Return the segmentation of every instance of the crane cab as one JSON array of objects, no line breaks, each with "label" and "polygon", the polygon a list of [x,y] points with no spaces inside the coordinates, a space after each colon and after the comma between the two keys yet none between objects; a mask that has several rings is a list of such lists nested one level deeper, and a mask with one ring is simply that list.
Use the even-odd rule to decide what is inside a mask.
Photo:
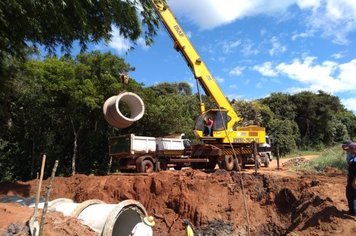
[{"label": "crane cab", "polygon": [[[231,120],[231,116],[228,116],[228,111],[224,109],[212,109],[204,112],[195,119],[194,133],[198,138],[203,139],[209,139],[220,140],[220,141],[225,138],[227,134],[226,130],[228,126],[228,124]],[[213,128],[213,136],[211,137],[206,137],[204,134],[204,130],[206,126],[206,121],[209,117],[210,118],[214,121]]]}]

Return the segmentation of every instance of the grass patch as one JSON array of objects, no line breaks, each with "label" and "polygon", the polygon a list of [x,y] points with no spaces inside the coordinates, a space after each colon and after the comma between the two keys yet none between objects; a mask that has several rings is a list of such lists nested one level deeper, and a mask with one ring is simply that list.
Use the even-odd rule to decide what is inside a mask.
[{"label": "grass patch", "polygon": [[338,145],[323,150],[318,153],[319,157],[316,158],[300,165],[300,166],[296,167],[297,170],[304,170],[314,172],[322,172],[328,167],[337,168],[335,169],[342,170],[346,170],[347,166],[346,160],[345,153],[341,148],[340,145]]},{"label": "grass patch", "polygon": [[291,158],[303,156],[310,155],[319,155],[323,152],[319,150],[320,151],[314,150],[295,150],[291,152],[290,153],[283,157],[281,158]]}]

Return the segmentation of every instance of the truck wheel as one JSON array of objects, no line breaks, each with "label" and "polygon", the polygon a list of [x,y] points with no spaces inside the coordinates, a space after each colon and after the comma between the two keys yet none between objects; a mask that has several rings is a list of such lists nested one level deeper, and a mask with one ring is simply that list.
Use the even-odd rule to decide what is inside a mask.
[{"label": "truck wheel", "polygon": [[153,163],[149,160],[144,160],[143,162],[142,160],[140,172],[143,173],[152,173],[154,171],[154,167]]},{"label": "truck wheel", "polygon": [[264,167],[268,167],[269,165],[269,160],[268,155],[266,158],[265,156],[264,163]]},{"label": "truck wheel", "polygon": [[217,164],[215,160],[210,160],[206,165],[205,169],[210,170],[214,170],[216,166],[216,164]]},{"label": "truck wheel", "polygon": [[183,167],[179,165],[175,165],[174,168],[176,170],[181,170],[182,168]]},{"label": "truck wheel", "polygon": [[225,170],[229,171],[233,170],[234,166],[234,159],[232,155],[225,155],[223,162],[223,166]]}]

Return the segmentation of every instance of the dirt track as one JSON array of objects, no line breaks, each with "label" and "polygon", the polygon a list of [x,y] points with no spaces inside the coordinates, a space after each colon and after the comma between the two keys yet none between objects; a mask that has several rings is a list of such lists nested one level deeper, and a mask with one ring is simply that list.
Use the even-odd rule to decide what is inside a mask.
[{"label": "dirt track", "polygon": [[[257,175],[252,168],[242,171],[242,175],[236,172],[228,172],[224,170],[217,170],[212,173],[205,173],[201,171],[188,169],[180,171],[165,171],[148,175],[128,175],[92,176],[78,175],[71,177],[56,177],[51,198],[67,197],[79,202],[89,199],[100,199],[109,203],[115,203],[128,199],[134,199],[140,201],[146,208],[149,214],[155,215],[157,223],[154,229],[154,235],[185,235],[180,220],[186,218],[192,222],[196,231],[205,235],[247,235],[248,223],[251,235],[356,235],[356,220],[346,214],[346,202],[344,194],[346,175],[330,169],[323,175],[312,175],[304,173],[291,172],[286,169],[276,171],[275,159],[269,168],[261,168]],[[83,235],[83,227],[73,219],[68,224],[68,219],[54,214],[49,214],[52,219],[45,227],[50,231],[46,235]],[[23,214],[31,211],[25,208],[11,204],[0,204],[0,233],[5,230],[9,222],[25,222],[28,216]],[[17,195],[27,197],[34,195],[35,181],[23,182],[13,184],[5,183],[0,184],[0,197],[6,195]],[[243,198],[247,205],[248,218],[246,216]],[[241,187],[241,175],[244,185],[244,196]],[[68,232],[60,231],[61,227],[67,227]],[[55,226],[58,230],[58,234],[51,230]],[[90,235],[90,230],[85,229],[85,235]],[[47,187],[47,180],[42,184]],[[22,218],[17,216],[21,212]],[[53,222],[60,222],[56,226]]]}]

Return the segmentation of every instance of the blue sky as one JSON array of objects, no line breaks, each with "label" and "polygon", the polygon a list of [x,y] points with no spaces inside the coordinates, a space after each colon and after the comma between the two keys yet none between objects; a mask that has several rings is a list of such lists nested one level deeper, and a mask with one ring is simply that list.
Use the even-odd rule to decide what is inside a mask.
[{"label": "blue sky", "polygon": [[[226,96],[230,98],[251,100],[265,97],[274,92],[294,93],[306,90],[311,91],[322,90],[339,97],[347,109],[352,110],[356,115],[356,0],[193,0],[167,0],[177,19],[215,78]],[[116,29],[113,33],[113,39],[104,50],[109,50],[122,57],[137,69],[129,75],[136,80],[148,86],[163,82],[178,82],[185,81],[191,84],[193,91],[196,91],[196,82],[184,59],[173,48],[173,43],[162,25],[154,43],[151,47],[145,47],[142,37],[138,40],[134,50],[127,51],[132,43],[122,38]]]}]

